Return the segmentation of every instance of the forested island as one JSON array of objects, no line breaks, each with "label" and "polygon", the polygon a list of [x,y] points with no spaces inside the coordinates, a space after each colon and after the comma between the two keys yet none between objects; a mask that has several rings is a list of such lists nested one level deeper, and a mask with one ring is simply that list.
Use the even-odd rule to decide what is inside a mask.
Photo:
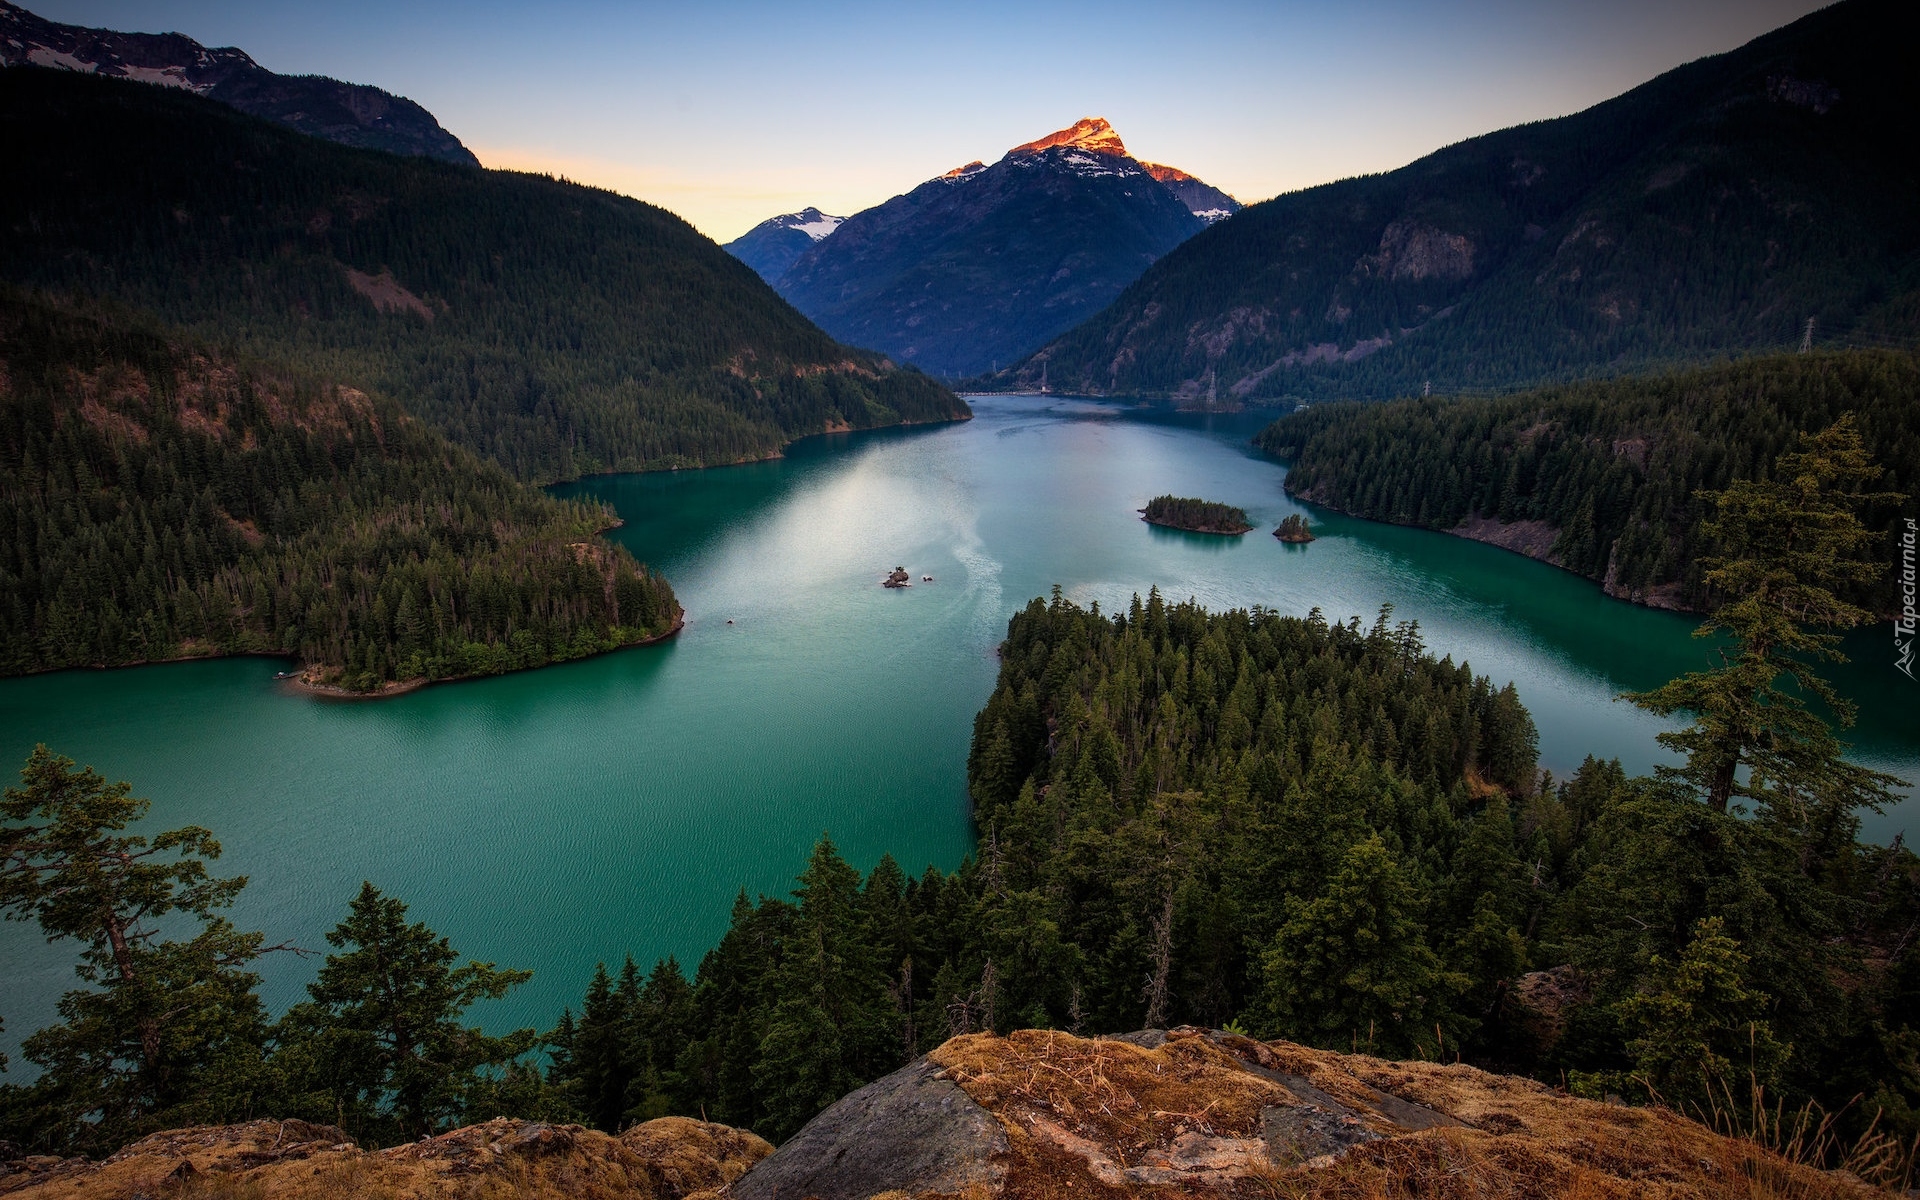
[{"label": "forested island", "polygon": [[[975,720],[968,767],[979,849],[955,871],[908,876],[888,857],[863,877],[822,838],[790,898],[738,896],[729,931],[690,977],[674,959],[596,970],[581,1003],[549,1030],[486,1035],[466,1024],[466,1008],[523,983],[526,973],[464,958],[371,885],[351,899],[305,999],[274,1019],[258,1000],[251,964],[272,948],[222,915],[246,881],[213,877],[210,832],[134,833],[146,802],[42,747],[0,805],[0,908],[79,944],[87,982],[25,1046],[39,1079],[0,1087],[0,1136],[33,1151],[103,1153],[148,1130],[264,1114],[336,1123],[367,1144],[391,1144],[501,1114],[620,1128],[661,1113],[698,1114],[783,1138],[833,1100],[958,1032],[1030,1028],[1105,1031],[1194,1023],[1380,1057],[1454,1058],[1531,1074],[1585,1096],[1664,1104],[1709,1122],[1802,1111],[1831,1132],[1804,1160],[1835,1166],[1859,1137],[1898,1156],[1920,1128],[1920,962],[1910,934],[1920,916],[1920,860],[1908,849],[1859,842],[1858,812],[1892,802],[1893,779],[1847,763],[1834,728],[1806,704],[1819,695],[1842,725],[1852,714],[1807,667],[1868,613],[1834,597],[1836,583],[1876,572],[1857,514],[1878,480],[1850,423],[1804,439],[1771,472],[1706,498],[1714,545],[1702,566],[1723,601],[1709,621],[1728,641],[1720,664],[1629,699],[1691,723],[1659,736],[1680,762],[1642,778],[1591,756],[1564,781],[1538,770],[1533,725],[1517,691],[1429,651],[1412,624],[1167,605],[1156,591],[1115,613],[1037,598],[1010,621],[997,688]],[[97,903],[65,902],[82,882]]]},{"label": "forested island", "polygon": [[669,584],[597,534],[618,522],[609,508],[553,499],[447,440],[385,399],[310,373],[228,357],[149,318],[100,305],[56,301],[0,287],[0,675],[240,653],[283,655],[301,660],[306,683],[354,694],[375,693],[397,683],[498,673],[588,655],[658,638],[677,628],[682,613]]},{"label": "forested island", "polygon": [[1243,534],[1252,528],[1243,509],[1229,505],[1192,498],[1179,498],[1169,494],[1153,498],[1141,512],[1148,523],[1199,533],[1234,535]]},{"label": "forested island", "polygon": [[[1601,583],[1610,596],[1667,607],[1701,610],[1712,601],[1701,560],[1713,549],[1703,527],[1711,509],[1704,493],[1725,489],[1738,479],[1770,479],[1773,461],[1804,431],[1818,430],[1850,414],[1870,455],[1885,468],[1884,491],[1920,494],[1920,360],[1896,351],[1851,351],[1772,356],[1652,376],[1544,388],[1508,396],[1315,405],[1280,419],[1256,437],[1257,446],[1289,461],[1289,493],[1356,516],[1456,533],[1519,550]],[[1863,507],[1865,528],[1882,538],[1893,529],[1902,507],[1882,498]],[[1886,614],[1894,610],[1886,581],[1842,585],[1848,595]]]},{"label": "forested island", "polygon": [[1285,544],[1304,544],[1316,540],[1306,519],[1299,514],[1289,514],[1274,531],[1274,536]]}]

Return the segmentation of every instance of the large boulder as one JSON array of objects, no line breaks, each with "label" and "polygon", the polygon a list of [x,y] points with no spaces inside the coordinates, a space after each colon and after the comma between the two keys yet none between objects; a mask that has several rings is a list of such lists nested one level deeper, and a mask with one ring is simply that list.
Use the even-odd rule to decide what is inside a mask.
[{"label": "large boulder", "polygon": [[959,1194],[982,1188],[997,1192],[1007,1170],[1009,1142],[998,1120],[950,1079],[943,1066],[924,1058],[841,1099],[807,1124],[800,1132],[734,1184],[728,1194],[736,1200],[864,1200],[888,1192]]}]

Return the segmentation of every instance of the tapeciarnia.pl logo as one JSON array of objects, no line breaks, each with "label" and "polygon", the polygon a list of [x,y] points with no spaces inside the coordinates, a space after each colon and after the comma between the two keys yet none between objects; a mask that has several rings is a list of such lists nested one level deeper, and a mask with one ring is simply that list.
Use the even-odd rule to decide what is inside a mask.
[{"label": "tapeciarnia.pl logo", "polygon": [[1914,679],[1916,644],[1916,594],[1920,587],[1917,583],[1916,570],[1916,542],[1920,540],[1920,521],[1907,517],[1901,543],[1901,570],[1900,577],[1901,609],[1895,621],[1896,668]]}]

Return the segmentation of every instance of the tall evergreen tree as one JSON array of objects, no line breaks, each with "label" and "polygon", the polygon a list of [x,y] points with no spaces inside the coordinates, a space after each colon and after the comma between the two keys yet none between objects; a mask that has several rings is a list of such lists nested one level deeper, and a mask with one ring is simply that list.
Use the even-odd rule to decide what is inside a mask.
[{"label": "tall evergreen tree", "polygon": [[1459,1026],[1448,1005],[1467,980],[1446,970],[1426,942],[1416,917],[1417,899],[1393,856],[1376,834],[1352,846],[1322,896],[1290,902],[1291,916],[1262,960],[1266,982],[1261,1020],[1267,1036],[1285,1037],[1313,1045],[1398,1056],[1418,1051],[1430,1055],[1439,1050],[1435,1024]]},{"label": "tall evergreen tree", "polygon": [[1882,472],[1873,464],[1850,413],[1820,433],[1803,436],[1800,449],[1781,455],[1769,480],[1738,480],[1726,490],[1703,497],[1715,511],[1704,527],[1720,552],[1704,560],[1706,582],[1725,598],[1696,634],[1731,638],[1720,667],[1684,676],[1630,699],[1661,716],[1685,713],[1695,721],[1688,729],[1660,733],[1657,740],[1687,757],[1684,767],[1663,769],[1695,788],[1717,812],[1739,798],[1803,827],[1841,824],[1850,843],[1853,810],[1893,803],[1898,779],[1844,761],[1844,745],[1804,698],[1821,701],[1842,727],[1852,724],[1854,709],[1811,667],[1814,660],[1844,661],[1835,631],[1867,621],[1872,614],[1842,594],[1881,576],[1886,565],[1868,553],[1879,541],[1858,519],[1861,505],[1903,498],[1863,492]]},{"label": "tall evergreen tree", "polygon": [[28,1036],[24,1052],[43,1072],[31,1087],[5,1089],[11,1136],[47,1151],[104,1152],[155,1127],[244,1118],[270,1085],[264,1065],[265,1014],[254,991],[259,978],[246,968],[263,952],[263,935],[239,930],[220,915],[246,884],[245,877],[216,878],[207,867],[221,852],[209,830],[190,825],[149,837],[121,832],[146,815],[152,804],[40,744],[0,803],[0,909],[10,919],[35,920],[50,941],[73,940],[82,946],[76,972],[87,987],[67,993],[58,1004],[62,1022]]},{"label": "tall evergreen tree", "polygon": [[389,1143],[435,1133],[461,1118],[488,1071],[502,1069],[535,1045],[534,1031],[525,1029],[495,1038],[461,1022],[466,1009],[479,1000],[499,998],[532,975],[473,960],[458,966],[459,954],[423,923],[407,923],[407,905],[364,882],[346,917],[326,938],[337,951],[328,956],[308,990],[309,1000],[292,1008],[277,1027],[282,1053],[296,1088],[322,1100],[324,1110],[359,1136]]}]

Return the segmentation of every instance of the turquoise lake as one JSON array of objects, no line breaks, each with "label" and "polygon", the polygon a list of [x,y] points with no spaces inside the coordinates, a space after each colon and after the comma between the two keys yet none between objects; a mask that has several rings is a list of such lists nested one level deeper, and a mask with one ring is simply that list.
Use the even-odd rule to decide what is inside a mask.
[{"label": "turquoise lake", "polygon": [[[993,687],[996,645],[1012,612],[1057,583],[1071,599],[1113,607],[1157,584],[1169,598],[1371,620],[1384,602],[1418,623],[1429,647],[1519,689],[1539,725],[1542,765],[1563,776],[1590,752],[1644,771],[1657,760],[1657,720],[1611,698],[1707,662],[1690,619],[1610,601],[1591,583],[1501,550],[1437,534],[1348,519],[1294,504],[1281,491],[1286,469],[1247,444],[1266,416],[1198,417],[1056,397],[978,398],[971,423],[809,439],[780,461],[707,471],[599,478],[557,490],[609,501],[627,521],[614,535],[671,579],[690,617],[673,642],[513,676],[441,686],[379,703],[340,703],[287,694],[272,679],[277,660],[226,660],[0,681],[0,754],[13,770],[42,741],[153,799],[152,830],[203,823],[225,843],[223,870],[252,877],[233,917],[243,926],[317,949],[363,878],[399,896],[466,955],[535,971],[532,983],[479,1013],[489,1027],[547,1026],[579,996],[596,961],[678,955],[690,972],[723,930],[736,891],[782,893],[823,831],[862,869],[890,852],[910,871],[956,865],[971,847],[963,771],[972,717]],[[1920,779],[1920,688],[1896,671],[1885,626],[1849,637],[1854,662],[1833,675],[1860,706],[1859,759]],[[0,1049],[53,1018],[57,994],[73,984],[71,946],[46,946],[30,926],[0,927]],[[1163,491],[1243,505],[1259,528],[1241,539],[1212,538],[1145,526],[1134,511]],[[277,1012],[311,979],[314,963],[276,954],[263,964],[265,997]],[[1307,511],[1321,540],[1285,547],[1266,532],[1293,511]],[[1878,841],[1906,830],[1911,803],[1866,823]],[[913,573],[910,590],[877,586],[896,563]]]}]

